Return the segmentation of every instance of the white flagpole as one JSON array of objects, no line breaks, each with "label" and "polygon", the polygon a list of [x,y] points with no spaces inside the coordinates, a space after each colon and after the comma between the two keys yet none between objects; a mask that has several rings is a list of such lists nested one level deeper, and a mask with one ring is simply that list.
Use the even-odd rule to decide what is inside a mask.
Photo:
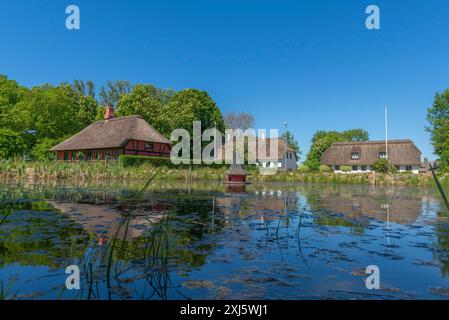
[{"label": "white flagpole", "polygon": [[387,107],[385,107],[385,137],[386,153],[386,157],[387,161],[389,161],[388,148],[388,114]]}]

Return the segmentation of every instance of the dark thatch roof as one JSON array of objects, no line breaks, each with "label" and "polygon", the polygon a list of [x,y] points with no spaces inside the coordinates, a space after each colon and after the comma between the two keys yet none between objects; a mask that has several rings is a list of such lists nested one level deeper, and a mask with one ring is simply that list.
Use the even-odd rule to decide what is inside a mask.
[{"label": "dark thatch roof", "polygon": [[127,116],[125,117],[120,117],[107,120],[96,121],[78,133],[66,140],[50,149],[52,151],[78,150],[95,149],[112,148],[123,147],[128,140],[136,140],[172,144],[169,140],[162,135],[150,125],[140,116]]},{"label": "dark thatch roof", "polygon": [[[355,165],[372,165],[379,157],[379,153],[386,151],[385,141],[360,141],[356,142],[340,142],[334,143],[322,154],[320,163],[323,165],[346,165],[350,166]],[[411,140],[408,139],[404,140],[392,140],[388,141],[388,151],[389,163],[397,165],[420,165],[421,161],[421,152]],[[356,160],[351,159],[352,153],[355,152],[360,152],[360,159]]]}]

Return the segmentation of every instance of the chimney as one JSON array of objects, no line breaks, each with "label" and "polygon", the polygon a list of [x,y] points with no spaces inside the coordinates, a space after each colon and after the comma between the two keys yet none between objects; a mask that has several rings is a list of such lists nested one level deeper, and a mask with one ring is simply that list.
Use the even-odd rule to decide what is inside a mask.
[{"label": "chimney", "polygon": [[105,112],[104,119],[107,120],[114,118],[114,108],[111,106],[106,106],[105,108]]}]

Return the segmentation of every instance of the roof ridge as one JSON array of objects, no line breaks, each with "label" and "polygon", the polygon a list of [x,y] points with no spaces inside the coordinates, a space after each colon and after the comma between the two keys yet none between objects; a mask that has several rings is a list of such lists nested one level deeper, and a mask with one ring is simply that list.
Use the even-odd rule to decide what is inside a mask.
[{"label": "roof ridge", "polygon": [[114,121],[127,120],[125,119],[138,118],[143,119],[143,117],[139,115],[128,115],[130,116],[125,116],[117,117],[109,119],[98,120],[92,123],[92,124],[101,123],[109,122]]},{"label": "roof ridge", "polygon": [[[367,144],[383,144],[387,141],[383,140],[367,140],[365,141],[357,141],[339,142],[335,142],[332,144],[337,145],[348,145]],[[414,142],[410,139],[393,139],[391,140],[387,140],[389,144],[400,143],[412,143]]]}]

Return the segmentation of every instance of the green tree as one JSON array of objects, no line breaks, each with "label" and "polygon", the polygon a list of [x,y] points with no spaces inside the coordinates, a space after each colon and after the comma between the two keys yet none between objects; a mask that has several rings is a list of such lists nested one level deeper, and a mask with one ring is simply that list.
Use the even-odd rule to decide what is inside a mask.
[{"label": "green tree", "polygon": [[432,107],[428,108],[427,119],[429,125],[425,129],[431,134],[431,142],[433,146],[434,153],[440,157],[440,165],[442,170],[447,171],[449,168],[449,88],[442,93],[436,93]]},{"label": "green tree", "polygon": [[100,98],[100,104],[103,106],[109,106],[116,107],[121,97],[131,92],[132,88],[133,87],[129,81],[123,80],[119,80],[114,82],[112,81],[108,81],[105,86],[101,86],[99,94]]},{"label": "green tree", "polygon": [[298,142],[294,137],[293,133],[287,130],[285,133],[283,133],[281,137],[285,140],[288,146],[293,149],[297,156],[298,160],[300,159],[301,151]]},{"label": "green tree", "polygon": [[26,93],[19,102],[15,104],[10,113],[10,127],[15,131],[23,133],[27,132],[30,133],[29,144],[29,149],[38,142],[45,138],[57,139],[75,134],[92,121],[95,113],[96,103],[91,97],[80,96],[73,91],[70,85],[63,84],[56,87],[45,85],[33,88]]},{"label": "green tree", "polygon": [[170,133],[170,125],[165,120],[164,115],[167,111],[167,105],[170,99],[175,94],[174,91],[170,90],[159,89],[152,85],[145,85],[139,84],[134,87],[130,93],[121,97],[117,105],[116,114],[120,116],[139,115],[143,117],[146,121],[163,134],[169,137]]},{"label": "green tree", "polygon": [[19,85],[16,81],[10,80],[4,75],[0,75],[0,127],[5,128],[9,128],[10,123],[9,116],[14,105],[19,102],[28,89]]},{"label": "green tree", "polygon": [[6,159],[11,158],[17,156],[22,156],[26,149],[26,145],[20,133],[18,133],[8,129],[0,129],[0,159]]},{"label": "green tree", "polygon": [[85,82],[82,80],[74,80],[73,84],[71,85],[74,92],[82,96],[87,96],[93,98],[91,99],[95,99],[95,86],[93,82],[94,81],[89,80]]},{"label": "green tree", "polygon": [[163,120],[170,125],[170,132],[175,129],[180,128],[186,129],[192,136],[193,132],[193,121],[201,121],[202,130],[204,131],[208,128],[214,127],[224,133],[225,125],[222,113],[219,108],[209,95],[207,92],[194,89],[187,89],[176,93],[169,102],[167,108],[167,112],[164,113]]}]

